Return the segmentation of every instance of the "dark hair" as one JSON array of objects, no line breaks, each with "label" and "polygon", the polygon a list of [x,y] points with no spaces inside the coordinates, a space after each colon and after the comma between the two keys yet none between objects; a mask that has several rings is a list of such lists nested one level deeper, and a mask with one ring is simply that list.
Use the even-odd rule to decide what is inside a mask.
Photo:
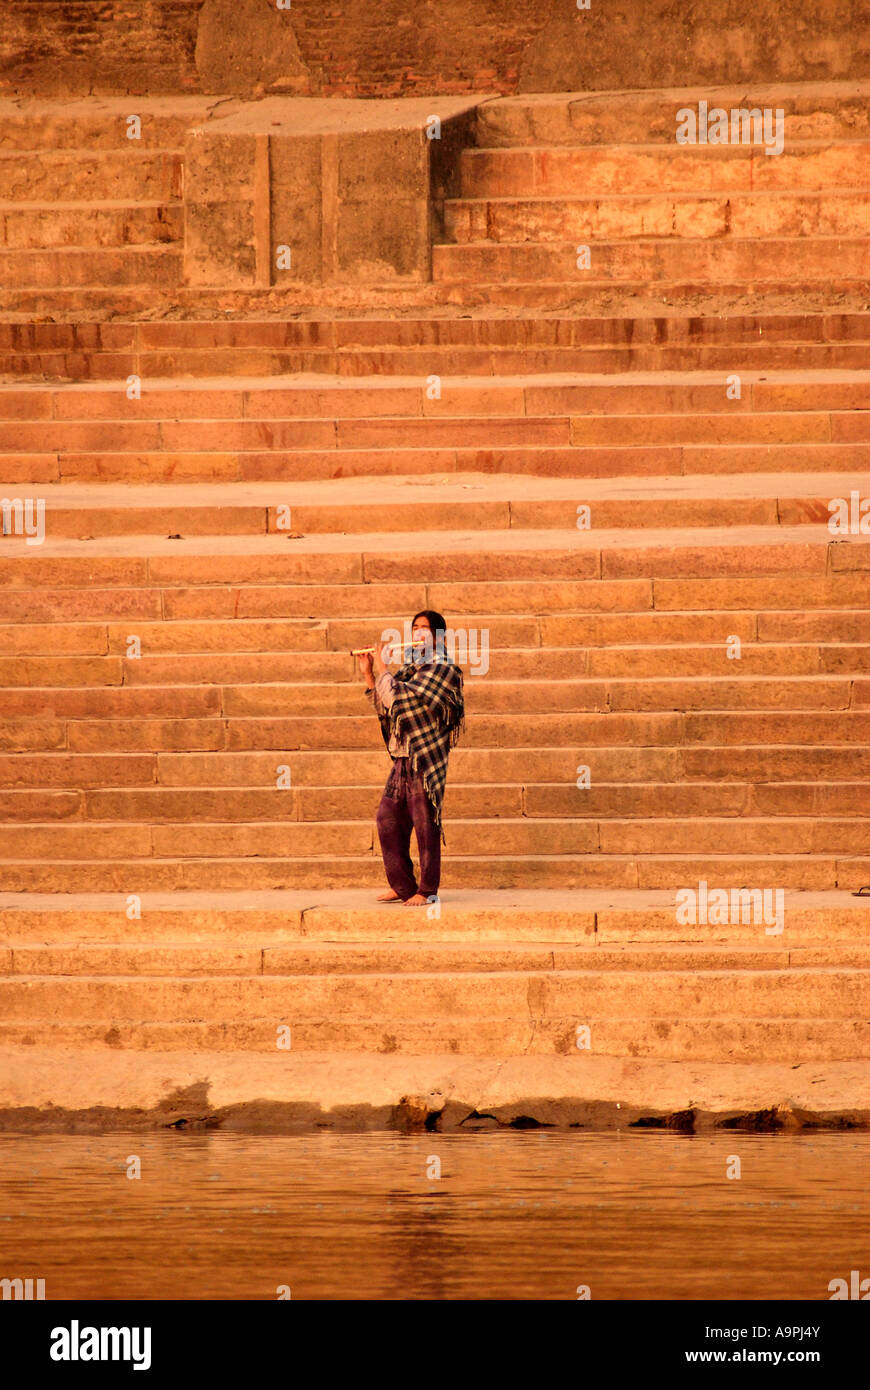
[{"label": "dark hair", "polygon": [[434,610],[422,610],[415,614],[411,624],[412,629],[418,618],[422,617],[427,620],[433,635],[434,654],[443,658],[447,655],[445,648],[445,638],[447,627],[446,621],[442,614]]}]

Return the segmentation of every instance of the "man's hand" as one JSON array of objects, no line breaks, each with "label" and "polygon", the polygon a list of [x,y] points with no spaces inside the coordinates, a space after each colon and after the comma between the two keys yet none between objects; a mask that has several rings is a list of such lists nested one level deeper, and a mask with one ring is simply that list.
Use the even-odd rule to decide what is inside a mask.
[{"label": "man's hand", "polygon": [[373,674],[373,656],[370,652],[365,654],[361,654],[358,658],[360,672],[365,679],[366,689],[374,689],[375,681]]},{"label": "man's hand", "polygon": [[376,644],[374,655],[370,658],[375,680],[387,670],[387,666],[383,656],[384,650],[388,644],[382,641]]}]

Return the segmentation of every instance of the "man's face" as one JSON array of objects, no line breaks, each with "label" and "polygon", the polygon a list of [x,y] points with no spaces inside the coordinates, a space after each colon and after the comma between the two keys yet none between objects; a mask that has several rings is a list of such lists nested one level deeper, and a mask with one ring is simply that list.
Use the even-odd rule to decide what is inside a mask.
[{"label": "man's face", "polygon": [[423,644],[422,652],[417,656],[415,660],[426,662],[431,660],[434,653],[434,636],[428,620],[423,617],[419,617],[415,621],[412,628],[412,644]]}]

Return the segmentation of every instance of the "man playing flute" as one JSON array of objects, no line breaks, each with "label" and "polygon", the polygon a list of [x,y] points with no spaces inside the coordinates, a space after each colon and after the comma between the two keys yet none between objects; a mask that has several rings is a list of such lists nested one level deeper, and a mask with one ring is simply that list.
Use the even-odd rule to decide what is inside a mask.
[{"label": "man playing flute", "polygon": [[[464,726],[463,673],[445,653],[446,624],[442,615],[429,609],[416,614],[412,624],[412,648],[405,653],[406,661],[393,676],[384,659],[384,643],[358,657],[368,696],[379,719],[382,733],[393,763],[377,813],[377,826],[389,891],[378,896],[377,901],[422,906],[437,896],[440,879],[443,798],[449,752]],[[416,833],[421,875],[417,884],[409,851],[412,828]]]}]

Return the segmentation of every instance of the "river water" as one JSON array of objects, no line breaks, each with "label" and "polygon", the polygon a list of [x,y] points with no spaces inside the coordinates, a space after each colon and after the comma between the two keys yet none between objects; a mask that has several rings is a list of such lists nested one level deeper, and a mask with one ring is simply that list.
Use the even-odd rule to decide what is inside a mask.
[{"label": "river water", "polygon": [[584,1288],[593,1299],[830,1299],[829,1282],[854,1270],[870,1276],[870,1202],[867,1192],[870,1133],[792,1134],[630,1132],[601,1134],[531,1130],[410,1136],[390,1133],[255,1136],[213,1132],[107,1135],[0,1135],[0,1277],[44,1278],[46,1299],[276,1299],[280,1294],[297,1299],[576,1299]]}]

